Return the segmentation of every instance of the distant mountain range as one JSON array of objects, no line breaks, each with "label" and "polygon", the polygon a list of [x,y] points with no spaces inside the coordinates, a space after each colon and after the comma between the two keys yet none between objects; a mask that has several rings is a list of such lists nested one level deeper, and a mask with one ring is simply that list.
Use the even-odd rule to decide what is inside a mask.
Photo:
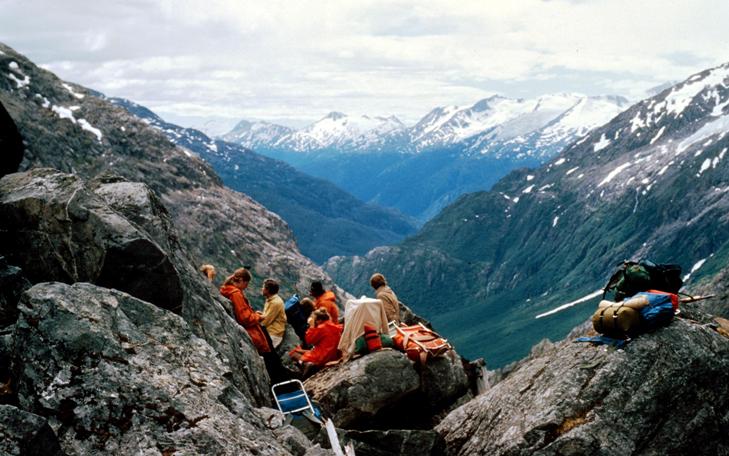
[{"label": "distant mountain range", "polygon": [[210,138],[198,130],[182,127],[166,122],[147,108],[125,99],[111,98],[111,102],[122,107],[165,135],[176,144],[192,151],[211,164],[226,185],[233,189],[247,194],[286,220],[293,232],[302,253],[318,263],[322,263],[332,256],[363,254],[373,247],[394,244],[415,231],[415,222],[391,209],[386,209],[370,204],[366,204],[327,181],[307,175],[278,160],[260,155],[240,145]]},{"label": "distant mountain range", "polygon": [[567,146],[561,154],[537,169],[512,171],[489,191],[464,195],[424,226],[419,233],[395,247],[375,249],[363,257],[331,259],[325,268],[338,283],[356,293],[366,292],[366,279],[373,269],[384,273],[399,297],[428,318],[458,345],[465,356],[485,356],[489,365],[499,366],[524,356],[531,346],[544,337],[558,339],[591,315],[595,300],[539,319],[534,316],[601,289],[617,263],[629,258],[682,264],[689,286],[716,274],[729,260],[729,64],[696,74],[653,97],[636,104],[607,123]]},{"label": "distant mountain range", "polygon": [[298,130],[263,122],[242,121],[221,139],[243,145],[263,154],[283,160],[310,174],[328,179],[365,201],[374,202],[394,208],[425,222],[447,204],[465,192],[487,189],[510,170],[524,166],[537,166],[555,155],[567,144],[614,117],[628,105],[627,100],[618,96],[589,97],[573,94],[555,94],[530,100],[512,99],[496,96],[482,100],[469,107],[461,108],[454,106],[436,108],[410,128],[394,117],[355,117],[333,112],[308,127]]}]

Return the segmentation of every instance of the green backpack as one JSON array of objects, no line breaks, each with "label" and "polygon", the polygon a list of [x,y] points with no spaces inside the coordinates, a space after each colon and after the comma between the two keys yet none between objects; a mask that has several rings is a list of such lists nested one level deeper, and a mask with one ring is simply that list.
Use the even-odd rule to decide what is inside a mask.
[{"label": "green backpack", "polygon": [[603,299],[610,292],[614,292],[614,301],[618,302],[639,292],[651,290],[657,290],[677,294],[683,283],[681,277],[681,266],[674,264],[656,264],[647,260],[636,262],[627,260],[618,265],[618,269],[613,274],[604,288]]}]

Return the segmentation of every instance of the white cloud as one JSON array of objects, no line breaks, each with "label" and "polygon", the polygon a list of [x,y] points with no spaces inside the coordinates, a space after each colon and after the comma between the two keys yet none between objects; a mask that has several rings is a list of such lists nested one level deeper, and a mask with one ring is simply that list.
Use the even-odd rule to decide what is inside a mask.
[{"label": "white cloud", "polygon": [[729,60],[729,2],[713,0],[688,2],[647,0],[539,1],[500,2],[468,0],[327,2],[189,0],[129,1],[64,1],[62,8],[50,0],[4,0],[0,20],[0,40],[65,78],[115,96],[128,97],[153,109],[183,115],[194,112],[264,119],[299,118],[314,120],[333,109],[350,113],[394,114],[412,122],[437,105],[470,104],[494,92],[529,97],[556,91],[573,91],[591,94],[616,93],[636,97],[667,80],[682,80],[690,74]]}]

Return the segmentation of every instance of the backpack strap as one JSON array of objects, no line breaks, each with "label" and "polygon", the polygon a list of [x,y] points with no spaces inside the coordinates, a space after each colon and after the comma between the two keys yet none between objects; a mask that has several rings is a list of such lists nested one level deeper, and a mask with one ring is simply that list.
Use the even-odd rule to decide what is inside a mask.
[{"label": "backpack strap", "polygon": [[604,314],[610,306],[605,306],[601,311],[599,317],[599,325],[602,329],[603,331],[605,330],[604,321]]},{"label": "backpack strap", "polygon": [[[605,306],[601,311],[599,317],[599,326],[605,331],[604,316],[605,312],[613,306]],[[621,303],[615,311],[612,316],[612,321],[613,323],[612,330],[615,330],[617,327],[616,322],[617,324],[618,313],[619,309],[623,307],[624,303]]]},{"label": "backpack strap", "polygon": [[620,305],[618,307],[613,313],[613,330],[615,330],[617,329],[617,325],[618,315],[620,310],[624,305],[625,301],[622,301]]},{"label": "backpack strap", "polygon": [[617,265],[618,269],[613,273],[608,282],[603,289],[603,295],[602,299],[605,299],[607,293],[616,287],[626,271],[627,267],[630,262],[625,259],[623,262]]}]

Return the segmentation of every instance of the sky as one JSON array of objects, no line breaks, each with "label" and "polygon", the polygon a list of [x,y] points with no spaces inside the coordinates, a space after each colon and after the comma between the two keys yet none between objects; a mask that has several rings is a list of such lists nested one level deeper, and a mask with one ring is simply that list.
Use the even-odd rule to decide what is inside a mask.
[{"label": "sky", "polygon": [[619,94],[637,102],[652,88],[669,82],[678,82],[697,72],[729,61],[729,2],[725,0],[498,0],[337,1],[109,0],[0,0],[0,40],[65,79],[113,96],[128,98],[151,109],[167,120],[186,126],[195,126],[214,134],[222,133],[240,119],[265,120],[301,128],[335,110],[352,115],[394,115],[410,125],[437,106],[467,106],[494,94],[525,99],[556,92],[574,92],[589,95]]}]

